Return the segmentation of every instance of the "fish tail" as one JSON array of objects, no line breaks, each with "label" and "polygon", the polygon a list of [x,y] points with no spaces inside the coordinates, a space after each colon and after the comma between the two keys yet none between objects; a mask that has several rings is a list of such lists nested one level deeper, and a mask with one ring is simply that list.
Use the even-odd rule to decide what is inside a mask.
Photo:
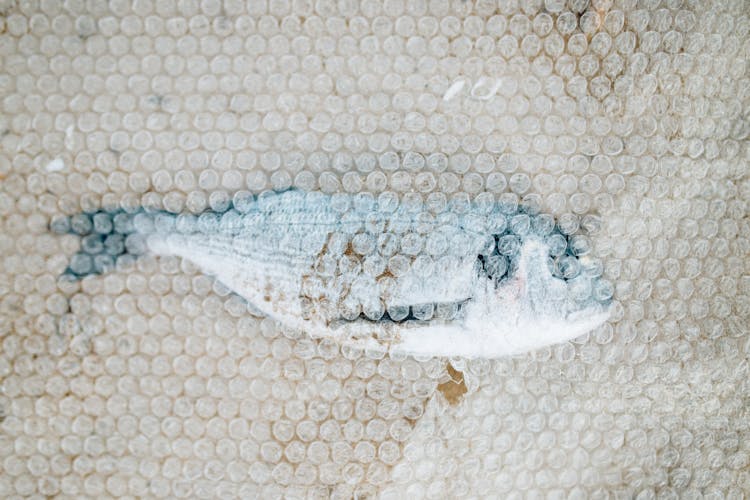
[{"label": "fish tail", "polygon": [[148,212],[142,209],[130,212],[121,209],[111,210],[101,209],[96,211],[61,217],[52,220],[49,227],[52,232],[59,234],[74,234],[80,237],[81,241],[80,249],[72,257],[63,275],[78,280],[90,275],[101,274],[114,269],[128,261],[134,261],[137,257],[148,253],[147,237],[155,231],[155,222],[161,212]]}]

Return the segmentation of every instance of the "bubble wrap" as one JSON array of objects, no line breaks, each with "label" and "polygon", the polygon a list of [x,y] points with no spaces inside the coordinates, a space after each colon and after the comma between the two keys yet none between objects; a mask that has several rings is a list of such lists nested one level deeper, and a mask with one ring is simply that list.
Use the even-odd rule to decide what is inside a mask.
[{"label": "bubble wrap", "polygon": [[[748,143],[750,107],[750,10],[746,1],[642,0],[593,1],[305,0],[0,1],[0,498],[745,498],[750,490],[749,365],[750,272]],[[578,233],[601,278],[613,284],[610,320],[583,337],[499,360],[414,357],[374,348],[347,347],[267,318],[188,258],[142,252],[138,239],[104,237],[127,234],[137,212],[181,214],[174,222],[194,224],[237,206],[237,193],[285,192],[289,189],[335,197],[384,196],[423,204],[510,204],[552,217],[569,247]],[[405,318],[438,314],[442,301],[411,304]],[[488,277],[504,271],[492,252],[478,263]],[[381,313],[358,302],[342,318]],[[350,241],[354,255],[372,245],[365,237]],[[562,275],[575,271],[575,259],[555,268]]]}]

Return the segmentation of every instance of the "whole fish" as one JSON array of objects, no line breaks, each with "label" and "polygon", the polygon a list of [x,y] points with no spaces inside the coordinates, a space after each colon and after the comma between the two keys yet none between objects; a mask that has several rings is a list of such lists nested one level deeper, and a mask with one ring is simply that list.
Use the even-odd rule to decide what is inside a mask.
[{"label": "whole fish", "polygon": [[77,279],[112,269],[120,258],[145,254],[178,256],[187,259],[259,310],[287,327],[301,329],[316,337],[329,336],[343,343],[367,347],[385,347],[405,354],[491,358],[520,353],[580,336],[608,320],[614,287],[602,277],[602,262],[591,255],[590,241],[574,221],[565,223],[519,204],[492,202],[427,203],[386,193],[377,197],[367,194],[327,194],[292,190],[281,193],[237,193],[227,208],[196,215],[143,210],[107,210],[57,219],[50,225],[55,232],[81,235],[81,250],[73,256],[65,274]]}]

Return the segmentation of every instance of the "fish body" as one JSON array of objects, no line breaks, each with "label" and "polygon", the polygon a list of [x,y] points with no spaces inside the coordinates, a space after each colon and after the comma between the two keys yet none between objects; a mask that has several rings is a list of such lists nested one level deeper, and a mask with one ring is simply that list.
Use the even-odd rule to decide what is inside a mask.
[{"label": "fish body", "polygon": [[601,278],[601,265],[592,256],[585,234],[566,234],[553,218],[508,203],[435,205],[400,200],[391,195],[331,195],[315,192],[290,191],[253,197],[246,193],[224,211],[195,215],[148,211],[82,214],[75,229],[75,216],[58,232],[72,231],[83,236],[82,249],[73,258],[67,272],[75,278],[108,270],[96,260],[111,262],[127,254],[175,255],[190,261],[265,314],[288,327],[362,347],[385,347],[405,354],[492,358],[524,352],[579,336],[606,321],[611,306],[611,285]]}]

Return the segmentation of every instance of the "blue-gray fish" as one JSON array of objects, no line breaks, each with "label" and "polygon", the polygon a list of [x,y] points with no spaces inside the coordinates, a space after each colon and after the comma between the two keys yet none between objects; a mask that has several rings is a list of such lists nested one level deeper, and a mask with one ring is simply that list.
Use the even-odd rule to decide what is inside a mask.
[{"label": "blue-gray fish", "polygon": [[606,321],[611,308],[612,285],[602,277],[601,261],[591,255],[590,241],[574,221],[558,222],[552,216],[510,203],[429,203],[405,201],[389,193],[378,196],[291,191],[254,196],[241,191],[225,209],[195,215],[141,210],[130,212],[119,210],[76,215],[52,221],[52,229],[61,233],[71,232],[82,236],[81,250],[73,256],[65,274],[78,278],[111,270],[118,259],[145,254],[177,256],[189,260],[265,314],[288,327],[303,330],[316,337],[329,336],[345,344],[389,349],[407,354],[491,358],[520,353],[567,340],[586,333]]}]

